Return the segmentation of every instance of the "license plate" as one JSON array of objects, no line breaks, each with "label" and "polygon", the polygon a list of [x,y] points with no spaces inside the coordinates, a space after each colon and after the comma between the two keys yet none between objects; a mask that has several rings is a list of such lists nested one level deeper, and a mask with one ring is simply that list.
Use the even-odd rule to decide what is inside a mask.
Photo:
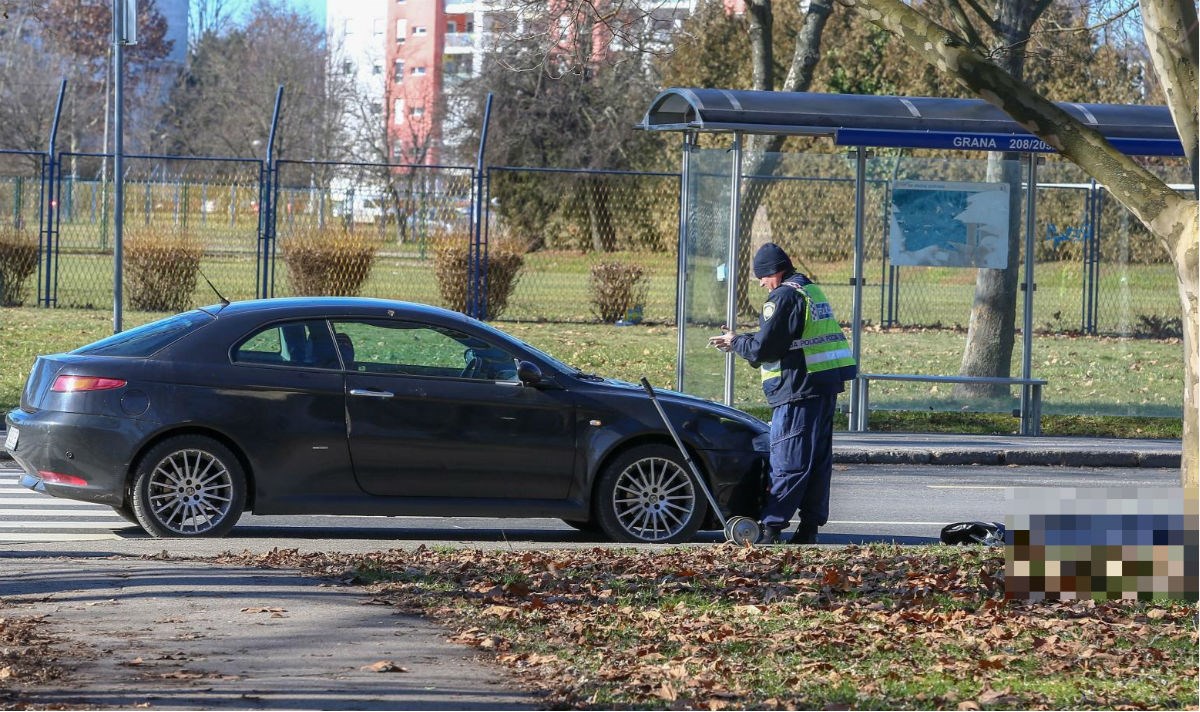
[{"label": "license plate", "polygon": [[18,428],[13,427],[8,430],[4,445],[5,449],[15,451],[17,447],[18,437]]}]

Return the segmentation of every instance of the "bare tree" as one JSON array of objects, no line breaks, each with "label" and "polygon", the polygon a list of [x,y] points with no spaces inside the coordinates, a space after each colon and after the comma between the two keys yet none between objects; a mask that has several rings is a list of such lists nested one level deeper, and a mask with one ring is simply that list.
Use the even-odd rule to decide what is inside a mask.
[{"label": "bare tree", "polygon": [[[995,105],[1096,179],[1161,241],[1175,266],[1182,312],[1185,373],[1183,401],[1184,418],[1182,475],[1185,486],[1195,487],[1200,479],[1200,417],[1196,390],[1200,379],[1200,312],[1198,306],[1200,255],[1200,218],[1195,197],[1177,191],[1134,160],[1112,147],[1098,132],[1086,126],[1000,66],[971,48],[970,42],[899,0],[838,0],[902,39],[909,47],[970,90]],[[1200,120],[1197,116],[1200,57],[1196,7],[1191,0],[1140,0],[1144,30],[1154,70],[1161,83],[1192,171],[1193,191],[1196,187]]]},{"label": "bare tree", "polygon": [[284,106],[277,135],[277,156],[292,158],[337,158],[345,155],[347,142],[343,121],[347,98],[346,78],[331,69],[324,28],[277,0],[257,0],[243,26],[233,27],[223,33],[209,32],[197,40],[190,53],[188,69],[173,88],[169,122],[173,152],[194,155],[262,156],[270,132],[273,104],[278,86],[285,86]]}]

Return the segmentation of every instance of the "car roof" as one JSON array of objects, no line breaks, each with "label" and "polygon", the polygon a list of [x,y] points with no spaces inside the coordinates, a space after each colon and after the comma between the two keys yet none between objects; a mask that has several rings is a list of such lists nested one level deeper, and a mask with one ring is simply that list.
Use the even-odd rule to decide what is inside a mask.
[{"label": "car roof", "polygon": [[294,316],[309,314],[327,314],[334,313],[359,316],[394,316],[398,314],[413,317],[427,317],[464,323],[476,321],[460,313],[440,307],[418,303],[387,299],[339,296],[335,297],[292,297],[237,301],[224,306],[219,304],[201,308],[206,312],[221,317],[260,315],[272,312],[279,312]]}]

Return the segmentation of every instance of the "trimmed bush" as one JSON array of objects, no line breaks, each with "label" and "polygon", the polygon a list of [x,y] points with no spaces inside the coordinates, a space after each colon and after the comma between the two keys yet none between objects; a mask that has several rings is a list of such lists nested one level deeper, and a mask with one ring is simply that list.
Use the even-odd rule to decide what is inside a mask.
[{"label": "trimmed bush", "polygon": [[[446,236],[437,241],[434,255],[436,276],[443,306],[465,314],[467,309],[469,270],[469,241],[462,236],[452,237]],[[502,314],[515,288],[524,264],[524,254],[509,242],[498,242],[489,246],[487,257],[487,312],[483,318],[490,321]]]},{"label": "trimmed bush", "polygon": [[640,265],[618,262],[600,262],[591,267],[591,299],[594,313],[605,323],[613,323],[623,318],[631,307],[645,303],[648,286],[645,270]]},{"label": "trimmed bush", "polygon": [[11,227],[0,229],[0,306],[21,306],[24,302],[28,278],[35,272],[37,266],[38,246],[36,239],[22,230]]},{"label": "trimmed bush", "polygon": [[123,288],[130,307],[137,310],[175,312],[184,311],[192,306],[192,297],[196,286],[199,267],[203,252],[202,247],[185,234],[175,233],[164,234],[151,228],[130,232],[125,239],[123,257]]},{"label": "trimmed bush", "polygon": [[293,292],[297,296],[358,296],[372,269],[378,246],[378,238],[358,232],[354,233],[343,227],[327,227],[297,231],[284,238],[280,244]]}]

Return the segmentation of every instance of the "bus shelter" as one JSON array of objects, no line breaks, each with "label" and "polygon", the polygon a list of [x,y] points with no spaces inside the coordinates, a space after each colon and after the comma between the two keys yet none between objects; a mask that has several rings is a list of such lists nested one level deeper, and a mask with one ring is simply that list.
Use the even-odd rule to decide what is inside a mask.
[{"label": "bus shelter", "polygon": [[[671,88],[656,96],[637,129],[682,133],[682,188],[679,214],[677,307],[678,341],[676,389],[731,404],[757,382],[748,368],[735,369],[738,357],[704,348],[722,324],[746,323],[747,303],[757,306],[756,285],[744,257],[772,236],[758,230],[763,213],[753,184],[798,179],[825,185],[817,191],[841,190],[853,204],[853,224],[833,227],[854,232],[850,276],[834,282],[818,279],[844,322],[848,303],[853,352],[861,365],[864,306],[864,260],[869,186],[884,184],[888,198],[882,217],[873,215],[874,227],[884,233],[892,263],[1009,269],[1010,220],[1022,232],[1024,257],[1017,269],[1022,294],[1020,375],[975,381],[1020,388],[1019,414],[1022,434],[1040,434],[1040,381],[1033,372],[1032,353],[1035,285],[1034,256],[1039,156],[1055,150],[984,100]],[[1103,135],[1113,146],[1129,155],[1183,156],[1182,147],[1167,107],[1062,103],[1058,106]],[[870,379],[915,380],[951,384],[973,382],[953,374],[871,373],[864,371],[851,385],[848,407],[850,431],[867,430]],[[868,162],[876,149],[939,149],[964,160],[942,159],[901,180],[876,166],[868,178]],[[748,135],[825,136],[847,151],[834,154],[766,154],[747,151]],[[798,198],[788,209],[804,214],[806,199]],[[725,134],[713,140],[701,147],[700,134]],[[999,160],[965,159],[983,151]]]}]

